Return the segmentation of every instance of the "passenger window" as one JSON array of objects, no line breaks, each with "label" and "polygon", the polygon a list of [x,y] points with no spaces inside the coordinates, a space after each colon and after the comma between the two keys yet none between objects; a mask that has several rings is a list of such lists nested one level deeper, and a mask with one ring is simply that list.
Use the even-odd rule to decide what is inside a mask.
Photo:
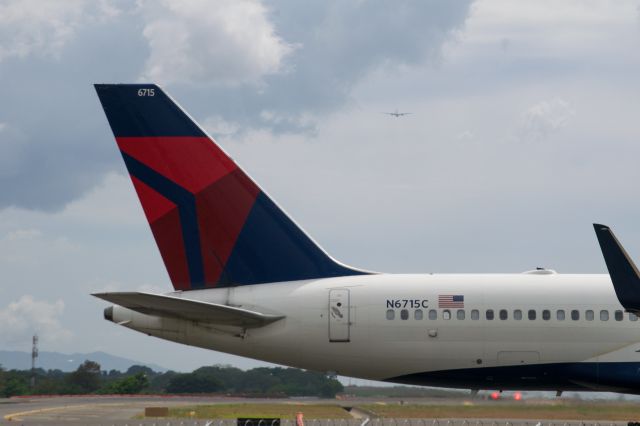
[{"label": "passenger window", "polygon": [[507,320],[508,318],[508,314],[507,310],[503,309],[499,311],[499,314],[500,320]]},{"label": "passenger window", "polygon": [[391,309],[388,309],[386,312],[386,319],[389,320],[394,320],[395,318],[395,310]]},{"label": "passenger window", "polygon": [[431,309],[430,311],[429,309],[429,315],[428,313],[429,320],[436,320],[437,318],[437,311],[435,309]]},{"label": "passenger window", "polygon": [[543,310],[542,313],[542,319],[546,321],[550,320],[551,315],[549,310]]},{"label": "passenger window", "polygon": [[519,310],[514,310],[513,317],[516,320],[522,320],[522,311],[518,309]]},{"label": "passenger window", "polygon": [[414,315],[415,320],[422,320],[423,318],[423,311],[419,309],[420,310],[415,310]]},{"label": "passenger window", "polygon": [[600,320],[603,321],[608,321],[609,317],[609,314],[607,310],[601,310],[600,313]]},{"label": "passenger window", "polygon": [[409,314],[408,310],[404,309],[403,308],[400,312],[400,316],[402,320],[408,320],[409,318]]},{"label": "passenger window", "polygon": [[614,317],[616,321],[622,321],[623,319],[623,311],[619,310],[616,310],[614,314]]},{"label": "passenger window", "polygon": [[563,310],[558,310],[556,314],[557,320],[562,321],[566,320],[565,319],[565,311]]},{"label": "passenger window", "polygon": [[471,319],[474,320],[479,320],[479,310],[475,309],[471,311]]},{"label": "passenger window", "polygon": [[638,317],[637,315],[633,313],[629,313],[629,320],[632,321],[638,321]]},{"label": "passenger window", "polygon": [[536,318],[536,311],[534,310],[529,310],[528,313],[528,319],[531,320],[535,320]]},{"label": "passenger window", "polygon": [[451,318],[451,312],[448,310],[444,310],[443,313],[443,319],[446,320],[450,320]]},{"label": "passenger window", "polygon": [[594,311],[592,310],[587,310],[585,313],[585,317],[587,321],[593,321],[594,319]]},{"label": "passenger window", "polygon": [[489,320],[493,320],[494,318],[494,311],[490,309],[486,311],[486,319]]},{"label": "passenger window", "polygon": [[575,321],[579,320],[580,316],[580,314],[578,310],[572,310],[571,313],[571,319]]},{"label": "passenger window", "polygon": [[464,320],[465,318],[465,311],[461,309],[459,310],[457,310],[457,319],[460,320]]}]

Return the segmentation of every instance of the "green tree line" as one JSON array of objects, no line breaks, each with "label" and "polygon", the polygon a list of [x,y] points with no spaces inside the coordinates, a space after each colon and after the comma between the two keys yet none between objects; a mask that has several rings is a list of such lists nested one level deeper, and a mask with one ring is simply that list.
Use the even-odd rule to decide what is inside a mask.
[{"label": "green tree line", "polygon": [[141,393],[154,394],[164,393],[175,394],[224,394],[254,396],[306,396],[333,397],[344,390],[340,381],[320,373],[291,368],[272,368],[262,367],[244,371],[235,367],[221,365],[201,367],[190,373],[180,373],[172,371],[156,372],[147,367],[136,365],[131,367],[125,372],[113,370],[104,372],[98,363],[88,360],[71,373],[58,370],[35,369],[35,383],[31,386],[32,371],[28,370],[5,370],[0,367],[0,397],[36,394],[56,395],[79,394],[137,394]]}]

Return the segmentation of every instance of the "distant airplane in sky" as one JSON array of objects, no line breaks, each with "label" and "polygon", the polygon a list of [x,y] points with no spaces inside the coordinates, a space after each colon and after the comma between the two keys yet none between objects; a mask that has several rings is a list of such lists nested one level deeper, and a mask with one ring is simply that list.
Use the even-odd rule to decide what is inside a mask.
[{"label": "distant airplane in sky", "polygon": [[537,269],[518,274],[385,274],[356,269],[334,260],[288,217],[160,87],[150,84],[99,84],[95,87],[175,290],[167,295],[138,292],[99,293],[94,295],[116,305],[105,308],[104,318],[117,324],[158,338],[290,366],[360,378],[410,384],[474,389],[580,391],[640,392],[640,273],[608,227],[593,225],[610,275],[559,274],[549,269]]},{"label": "distant airplane in sky", "polygon": [[396,112],[383,112],[383,114],[391,115],[392,116],[396,118],[402,117],[403,116],[413,114],[410,112],[399,112],[397,108],[395,111]]}]

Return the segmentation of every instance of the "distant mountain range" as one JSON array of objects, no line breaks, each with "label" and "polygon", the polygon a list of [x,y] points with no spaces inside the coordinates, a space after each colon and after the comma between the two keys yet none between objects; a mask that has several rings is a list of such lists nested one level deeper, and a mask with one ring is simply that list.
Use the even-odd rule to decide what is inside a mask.
[{"label": "distant mountain range", "polygon": [[[76,370],[78,366],[86,360],[94,361],[100,364],[102,370],[116,370],[124,372],[133,365],[144,365],[158,372],[164,372],[168,369],[155,364],[141,362],[113,355],[103,352],[79,353],[68,354],[42,351],[40,352],[36,362],[36,367],[46,370],[53,369],[58,369],[67,372]],[[31,353],[19,351],[10,351],[0,350],[0,365],[6,370],[16,369],[19,370],[26,370],[31,368]]]}]

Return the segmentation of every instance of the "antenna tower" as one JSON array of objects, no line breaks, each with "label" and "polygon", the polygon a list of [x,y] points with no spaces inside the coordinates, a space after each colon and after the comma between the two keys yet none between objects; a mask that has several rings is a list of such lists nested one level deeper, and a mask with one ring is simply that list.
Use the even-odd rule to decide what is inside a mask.
[{"label": "antenna tower", "polygon": [[38,348],[38,336],[34,334],[32,341],[31,365],[31,379],[30,383],[32,390],[35,385],[35,376],[36,360],[38,356],[39,353]]}]

